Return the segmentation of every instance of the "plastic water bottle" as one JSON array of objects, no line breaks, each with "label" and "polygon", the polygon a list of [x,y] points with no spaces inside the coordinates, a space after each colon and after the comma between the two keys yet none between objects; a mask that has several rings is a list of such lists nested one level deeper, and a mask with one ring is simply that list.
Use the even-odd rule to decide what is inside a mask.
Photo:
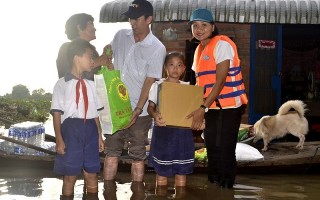
[{"label": "plastic water bottle", "polygon": [[36,134],[36,144],[37,146],[41,146],[41,140],[42,138],[41,133],[41,129],[39,124],[35,124],[34,126]]},{"label": "plastic water bottle", "polygon": [[[22,127],[20,129],[20,141],[25,142],[23,143],[28,143],[27,139],[27,135],[26,128]],[[22,147],[22,153],[24,154],[28,154],[28,148],[24,146],[20,146]]]},{"label": "plastic water bottle", "polygon": [[[29,143],[29,138],[30,138],[28,130],[25,126],[23,129],[24,134],[25,138],[24,136],[24,141],[25,143]],[[30,151],[31,149],[27,147],[25,147],[25,154],[30,155]]]},{"label": "plastic water bottle", "polygon": [[[18,135],[17,131],[13,126],[13,138],[14,140],[18,140]],[[13,153],[17,153],[15,152],[18,151],[18,147],[16,146],[19,146],[15,143],[13,143]]]},{"label": "plastic water bottle", "polygon": [[[8,151],[8,147],[9,147],[8,141],[0,139],[0,150],[7,152]],[[8,137],[8,133],[7,135],[5,132],[4,126],[0,126],[0,135],[3,135]]]},{"label": "plastic water bottle", "polygon": [[[27,131],[29,136],[29,138],[28,143],[34,145],[35,144],[34,139],[34,131],[29,127]],[[34,149],[30,149],[30,154],[33,155],[35,154],[35,150]]]},{"label": "plastic water bottle", "polygon": [[[27,127],[24,128],[25,135],[24,142],[30,144],[31,144],[31,133]],[[32,155],[33,151],[33,149],[26,147],[25,150],[26,148],[25,154],[30,155]]]},{"label": "plastic water bottle", "polygon": [[[8,137],[12,139],[14,138],[14,130],[11,126],[8,131]],[[8,147],[7,152],[9,153],[13,153],[13,148],[14,144],[12,142],[8,142]]]},{"label": "plastic water bottle", "polygon": [[43,145],[45,141],[45,128],[43,124],[42,123],[40,127],[41,133],[41,145]]},{"label": "plastic water bottle", "polygon": [[29,126],[28,131],[30,135],[30,138],[29,143],[34,145],[35,143],[35,134],[32,128],[31,129]]},{"label": "plastic water bottle", "polygon": [[[44,145],[45,137],[45,128],[43,123],[37,122],[26,121],[21,123],[15,124],[10,127],[9,130],[8,136],[16,140],[19,140],[26,143],[38,146],[40,147]],[[31,155],[39,154],[39,152],[34,150],[34,149],[26,147],[22,145],[19,145],[15,143],[10,143],[11,146],[12,144],[12,151],[10,152],[17,154],[24,154],[22,153],[29,154],[33,154]]]},{"label": "plastic water bottle", "polygon": [[[21,141],[23,141],[22,139],[20,130],[17,128],[15,128],[14,131],[14,139]],[[17,154],[23,154],[23,149],[21,145],[16,144],[14,148],[14,153]]]},{"label": "plastic water bottle", "polygon": [[37,147],[38,143],[38,134],[37,129],[35,125],[31,126],[33,127],[30,127],[32,130],[34,134],[34,141],[33,139],[34,145],[36,145]]}]

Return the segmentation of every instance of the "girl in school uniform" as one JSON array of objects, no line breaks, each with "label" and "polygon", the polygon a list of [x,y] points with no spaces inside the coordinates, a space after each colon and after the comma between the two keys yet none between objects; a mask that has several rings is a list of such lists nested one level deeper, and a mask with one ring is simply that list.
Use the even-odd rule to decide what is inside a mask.
[{"label": "girl in school uniform", "polygon": [[189,84],[189,82],[185,82],[180,80],[183,76],[185,72],[184,56],[178,52],[173,52],[166,55],[164,66],[164,71],[166,74],[166,78],[163,78],[153,84],[150,89],[148,111],[149,115],[153,118],[155,126],[153,128],[149,158],[149,165],[154,168],[156,174],[156,181],[157,187],[161,187],[167,186],[167,177],[175,176],[175,185],[176,189],[186,186],[186,175],[193,173],[194,161],[194,145],[192,129],[172,127],[167,127],[165,123],[166,119],[163,119],[161,115],[157,110],[157,96],[159,85],[164,82],[171,82],[179,84]]}]

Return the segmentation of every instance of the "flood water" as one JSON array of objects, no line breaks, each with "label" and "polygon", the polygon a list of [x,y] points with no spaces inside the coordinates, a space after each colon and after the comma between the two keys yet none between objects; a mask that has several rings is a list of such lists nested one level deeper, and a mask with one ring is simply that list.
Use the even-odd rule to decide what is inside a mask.
[{"label": "flood water", "polygon": [[[187,177],[187,187],[183,190],[174,188],[173,178],[169,179],[168,188],[155,189],[155,176],[154,172],[146,172],[144,186],[132,187],[131,185],[129,172],[119,172],[116,178],[115,187],[108,187],[105,192],[103,180],[99,175],[99,200],[124,200],[128,199],[135,200],[177,199],[196,200],[208,199],[225,200],[251,200],[255,199],[260,200],[318,200],[320,195],[320,174],[310,175],[238,175],[236,181],[237,183],[233,189],[223,189],[215,185],[208,182],[206,174],[202,173],[195,173]],[[15,167],[7,168],[2,168],[0,162],[0,200],[27,200],[31,199],[58,200],[61,194],[62,180],[53,174],[50,169],[36,170],[15,170]],[[83,180],[80,176],[75,187],[75,200],[82,200],[83,188]]]},{"label": "flood water", "polygon": [[[295,174],[269,174],[263,175],[243,174],[239,174],[236,179],[236,184],[233,189],[223,189],[207,181],[207,175],[204,173],[196,173],[187,176],[187,187],[183,190],[174,188],[174,182],[173,178],[169,179],[167,188],[156,188],[155,181],[155,173],[151,171],[146,172],[143,186],[132,187],[130,172],[124,171],[119,171],[116,177],[115,187],[112,186],[104,189],[104,183],[100,174],[99,177],[99,200],[157,200],[174,199],[197,200],[320,200],[320,173],[312,174],[302,174],[298,172]],[[34,199],[49,200],[59,200],[61,192],[62,184],[61,178],[53,174],[51,167],[45,166],[34,168],[25,168],[17,166],[14,163],[4,166],[0,158],[0,200],[30,200]],[[84,183],[82,177],[79,177],[74,190],[74,200],[83,200],[83,187]]]}]

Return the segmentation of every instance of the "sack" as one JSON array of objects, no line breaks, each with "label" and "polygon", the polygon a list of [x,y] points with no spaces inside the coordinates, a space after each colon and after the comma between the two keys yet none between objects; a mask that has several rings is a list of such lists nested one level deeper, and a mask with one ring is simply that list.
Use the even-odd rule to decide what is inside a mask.
[{"label": "sack", "polygon": [[[241,143],[237,143],[236,146],[235,155],[236,153],[236,161],[254,161],[264,159],[264,157],[258,150],[251,146],[247,144]],[[202,162],[206,163],[207,161],[207,153],[206,148],[202,148],[200,149],[195,151],[195,158],[198,162]]]},{"label": "sack", "polygon": [[241,143],[237,143],[236,150],[236,160],[239,161],[254,161],[264,159],[264,156],[255,148],[247,144]]},{"label": "sack", "polygon": [[120,130],[124,128],[129,124],[132,114],[132,109],[130,100],[128,92],[126,87],[120,78],[120,70],[109,70],[105,67],[102,67],[98,72],[94,79],[98,92],[98,94],[103,102],[104,108],[100,113],[99,119],[101,124],[102,134],[113,134]]}]

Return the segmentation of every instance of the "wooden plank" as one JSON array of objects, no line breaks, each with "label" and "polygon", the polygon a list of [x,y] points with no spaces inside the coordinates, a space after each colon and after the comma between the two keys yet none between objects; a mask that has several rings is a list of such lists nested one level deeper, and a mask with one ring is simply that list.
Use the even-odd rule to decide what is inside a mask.
[{"label": "wooden plank", "polygon": [[45,134],[45,140],[48,141],[52,142],[56,142],[56,140],[55,136],[49,135],[50,134]]},{"label": "wooden plank", "polygon": [[0,135],[0,139],[4,139],[4,140],[18,144],[29,148],[34,149],[38,151],[39,151],[52,155],[56,155],[56,152],[40,147],[32,144],[26,143],[22,141],[13,139],[14,138],[5,137],[7,136]]}]

